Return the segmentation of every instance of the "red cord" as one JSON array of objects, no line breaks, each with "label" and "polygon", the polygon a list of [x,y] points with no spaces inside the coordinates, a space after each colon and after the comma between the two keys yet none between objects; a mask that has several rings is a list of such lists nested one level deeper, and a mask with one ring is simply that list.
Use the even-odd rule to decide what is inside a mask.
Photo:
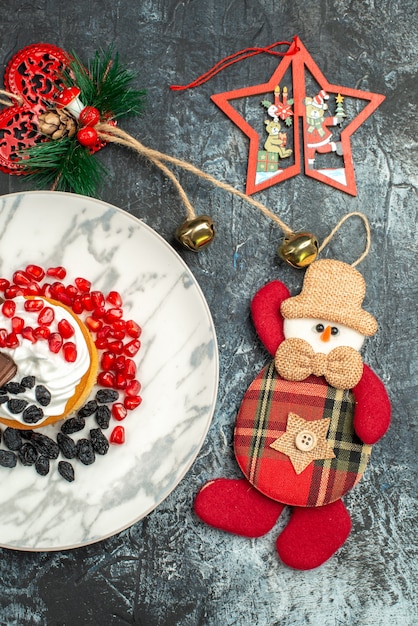
[{"label": "red cord", "polygon": [[[275,56],[283,57],[289,55],[296,54],[299,49],[296,43],[296,37],[294,37],[292,42],[285,41],[277,42],[265,47],[260,47],[246,48],[224,58],[219,61],[209,70],[187,85],[174,85],[170,86],[170,90],[184,90],[201,85],[209,80],[222,70],[237,62],[261,53],[266,53]],[[272,49],[280,45],[288,45],[289,49],[285,52],[279,52]]]}]

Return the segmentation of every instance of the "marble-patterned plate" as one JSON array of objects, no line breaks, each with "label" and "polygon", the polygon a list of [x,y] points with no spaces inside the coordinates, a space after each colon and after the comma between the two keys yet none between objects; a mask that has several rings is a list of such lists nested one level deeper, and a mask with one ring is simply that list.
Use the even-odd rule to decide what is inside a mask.
[{"label": "marble-patterned plate", "polygon": [[[55,460],[47,477],[40,477],[33,468],[18,464],[12,469],[0,467],[0,545],[12,549],[39,551],[67,549],[86,545],[113,535],[130,526],[148,514],[170,494],[191,466],[203,442],[214,412],[218,381],[218,356],[215,332],[208,307],[198,284],[181,258],[163,239],[144,223],[118,208],[97,200],[60,192],[28,192],[7,195],[0,198],[0,276],[11,276],[14,271],[32,263],[46,267],[62,265],[69,271],[66,281],[82,275],[92,281],[93,288],[106,292],[114,288],[123,294],[125,318],[134,318],[142,327],[142,348],[136,357],[143,401],[124,421],[127,441],[122,445],[111,445],[106,456],[97,456],[94,464],[86,466],[74,461],[76,480],[71,483],[66,482],[58,473]],[[59,425],[43,429],[49,436],[56,437]],[[93,422],[86,427],[86,431],[97,425]]]}]

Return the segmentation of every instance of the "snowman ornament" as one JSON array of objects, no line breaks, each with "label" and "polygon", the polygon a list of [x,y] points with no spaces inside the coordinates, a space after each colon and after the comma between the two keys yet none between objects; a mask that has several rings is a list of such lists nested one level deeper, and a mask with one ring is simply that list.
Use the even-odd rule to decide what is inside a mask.
[{"label": "snowman ornament", "polygon": [[205,523],[222,530],[249,537],[260,537],[272,529],[286,505],[292,506],[289,522],[276,540],[276,549],[282,562],[295,569],[308,570],[319,566],[326,561],[344,544],[351,530],[350,516],[341,498],[358,483],[366,468],[373,445],[384,435],[390,423],[390,403],[383,383],[363,361],[360,352],[365,338],[375,334],[377,327],[375,318],[361,307],[366,292],[364,278],[354,267],[340,261],[324,259],[315,261],[307,269],[301,293],[291,298],[287,287],[279,281],[268,283],[254,296],[251,306],[252,317],[258,335],[273,359],[258,375],[246,392],[237,416],[234,437],[235,456],[245,478],[212,480],[201,488],[195,499],[195,512]]}]

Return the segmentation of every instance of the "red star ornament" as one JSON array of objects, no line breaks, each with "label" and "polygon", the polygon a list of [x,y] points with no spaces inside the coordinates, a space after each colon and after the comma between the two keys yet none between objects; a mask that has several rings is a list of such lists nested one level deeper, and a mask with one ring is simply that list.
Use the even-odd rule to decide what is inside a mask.
[{"label": "red star ornament", "polygon": [[[356,185],[350,137],[384,100],[382,95],[332,84],[328,82],[298,37],[295,37],[292,44],[268,82],[223,93],[212,95],[211,100],[250,138],[246,190],[249,195],[267,188],[301,173],[301,152],[300,129],[302,127],[304,170],[306,175],[354,196],[356,195]],[[265,150],[261,150],[260,133],[230,103],[235,100],[274,93],[276,106],[269,102],[261,102],[266,107],[271,104],[266,113],[273,119],[263,121],[266,128],[271,130],[270,141]],[[280,87],[287,71],[291,76],[293,98],[288,100],[287,88]],[[343,102],[348,98],[353,114],[346,115]],[[290,117],[292,121],[283,132],[283,121]],[[287,141],[288,128],[292,129],[291,142]],[[334,99],[334,114],[330,110],[332,95]],[[357,112],[359,101],[366,104]],[[328,159],[330,163],[323,163],[324,159]],[[279,96],[281,89],[283,101]]]}]

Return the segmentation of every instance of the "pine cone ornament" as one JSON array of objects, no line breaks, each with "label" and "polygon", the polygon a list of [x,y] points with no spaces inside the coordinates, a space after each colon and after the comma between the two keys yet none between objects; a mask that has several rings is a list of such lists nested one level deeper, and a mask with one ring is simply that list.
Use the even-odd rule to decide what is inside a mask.
[{"label": "pine cone ornament", "polygon": [[77,128],[77,123],[75,118],[67,111],[53,108],[48,110],[40,115],[38,119],[38,127],[40,132],[54,140],[58,140],[67,137],[71,137],[75,135]]}]

